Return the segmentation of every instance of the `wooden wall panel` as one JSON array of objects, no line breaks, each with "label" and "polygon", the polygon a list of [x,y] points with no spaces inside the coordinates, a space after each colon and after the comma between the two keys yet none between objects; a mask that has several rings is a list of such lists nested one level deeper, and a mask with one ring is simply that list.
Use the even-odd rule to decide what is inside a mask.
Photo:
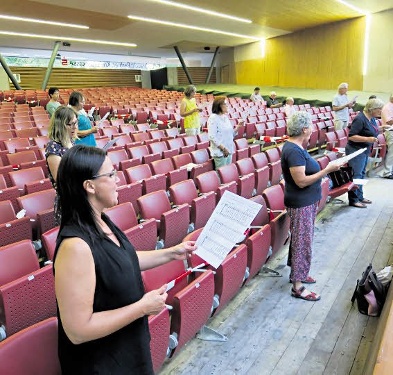
[{"label": "wooden wall panel", "polygon": [[[54,86],[60,88],[79,88],[102,87],[141,87],[141,82],[135,82],[135,75],[140,75],[142,71],[138,70],[97,69],[83,69],[61,68],[54,68],[47,86],[48,87]],[[46,68],[28,67],[11,67],[11,72],[21,74],[21,84],[22,89],[40,89],[46,72]],[[13,84],[10,84],[10,89],[14,88]]]},{"label": "wooden wall panel", "polygon": [[348,82],[352,90],[363,90],[363,83],[362,70],[364,41],[365,17],[360,17],[355,19],[304,30],[280,37],[270,39],[266,41],[266,58],[236,62],[236,84],[256,84],[272,86],[307,88],[326,89],[335,89],[340,82],[344,81]]},{"label": "wooden wall panel", "polygon": [[[209,71],[209,67],[188,67],[189,74],[190,74],[195,85],[196,84],[204,84],[208,73]],[[185,73],[182,67],[178,67],[177,69],[178,81],[178,85],[187,85],[190,83],[189,82]],[[216,83],[216,69],[214,68],[212,73],[211,78],[209,83]]]}]

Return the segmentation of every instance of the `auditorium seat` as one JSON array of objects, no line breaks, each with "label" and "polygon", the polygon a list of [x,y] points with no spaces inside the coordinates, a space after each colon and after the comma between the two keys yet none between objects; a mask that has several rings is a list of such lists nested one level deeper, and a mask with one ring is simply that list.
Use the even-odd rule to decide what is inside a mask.
[{"label": "auditorium seat", "polygon": [[151,167],[153,174],[163,174],[167,176],[167,188],[174,184],[184,180],[188,179],[188,174],[187,169],[175,169],[173,164],[172,159],[167,158],[165,159],[158,160],[151,163]]},{"label": "auditorium seat", "polygon": [[220,167],[217,171],[220,179],[223,184],[229,183],[235,181],[237,185],[237,194],[238,194],[245,198],[250,198],[254,195],[255,181],[255,177],[253,172],[245,175],[240,176],[235,164],[231,162],[231,164]]},{"label": "auditorium seat", "polygon": [[130,202],[133,206],[137,214],[139,214],[139,207],[138,207],[136,202],[139,197],[142,196],[142,182],[136,182],[134,183],[128,184],[126,185],[118,186],[116,191],[118,192],[118,203]]},{"label": "auditorium seat", "polygon": [[168,197],[165,191],[161,190],[144,195],[137,199],[137,202],[142,219],[156,219],[159,238],[164,247],[168,247],[173,246],[181,242],[188,232],[190,219],[190,212],[188,204],[183,204],[174,208],[171,207]]},{"label": "auditorium seat", "polygon": [[190,152],[195,150],[195,147],[191,146],[193,145],[186,146],[183,141],[183,137],[176,137],[178,138],[168,139],[165,141],[167,144],[168,148],[174,150],[174,149],[179,150],[180,150],[180,153],[190,153]]},{"label": "auditorium seat", "polygon": [[215,209],[216,203],[215,193],[213,192],[204,193],[199,196],[193,180],[189,179],[173,185],[169,188],[170,197],[175,205],[179,206],[185,203],[189,205],[191,210],[190,213],[190,221],[193,226],[193,230],[198,229],[205,226],[208,220]]},{"label": "auditorium seat", "polygon": [[330,180],[328,177],[324,177],[322,180],[321,184],[321,188],[322,196],[319,202],[318,207],[318,213],[322,211],[328,201],[329,197],[329,193],[330,187],[329,188]]},{"label": "auditorium seat", "polygon": [[[19,190],[16,186],[12,187],[7,187],[6,176],[9,180],[9,172],[12,171],[12,167],[8,166],[9,167],[0,167],[0,202],[8,200],[10,201],[13,207],[15,212],[19,212],[19,207],[17,203],[17,199],[20,195],[20,191]],[[8,184],[11,185],[11,182]]]},{"label": "auditorium seat", "polygon": [[44,249],[48,260],[53,261],[56,245],[56,241],[59,231],[59,227],[57,226],[47,231],[41,235],[41,239],[42,243]]},{"label": "auditorium seat", "polygon": [[39,239],[41,234],[56,226],[55,225],[54,210],[54,201],[56,193],[54,189],[53,188],[22,196],[17,199],[18,204],[20,209],[26,209],[26,216],[29,217],[32,223],[33,231],[33,239]]},{"label": "auditorium seat", "polygon": [[200,193],[207,193],[213,191],[216,196],[216,202],[217,204],[226,190],[227,190],[233,193],[237,194],[237,186],[235,180],[228,183],[222,184],[221,183],[216,171],[210,171],[197,176],[195,179],[196,186],[198,187]]},{"label": "auditorium seat", "polygon": [[138,159],[141,163],[148,164],[154,161],[159,160],[161,159],[161,155],[158,153],[154,153],[150,151],[147,145],[142,145],[140,146],[132,147],[128,149],[131,158],[134,159]]},{"label": "auditorium seat", "polygon": [[9,337],[19,331],[32,325],[48,318],[56,316],[56,306],[54,286],[54,279],[52,265],[45,267],[0,286],[0,303],[2,307],[0,311],[0,325],[4,325],[7,337]]},{"label": "auditorium seat", "polygon": [[13,207],[11,201],[5,200],[0,202],[0,246],[4,246],[12,243],[26,239],[32,240],[32,224],[29,217],[17,218]]},{"label": "auditorium seat", "polygon": [[243,175],[242,176],[250,174],[254,174],[255,184],[254,186],[255,190],[255,194],[261,194],[264,189],[269,186],[269,169],[268,165],[261,168],[255,168],[255,167],[251,158],[247,158],[238,160],[235,164],[237,168],[239,175]]},{"label": "auditorium seat", "polygon": [[8,245],[0,247],[0,286],[4,285],[21,277],[29,274],[39,269],[39,264],[36,252],[31,241],[26,239],[20,241],[16,239],[14,242]]},{"label": "auditorium seat", "polygon": [[117,150],[109,150],[107,153],[107,155],[110,159],[113,165],[116,170],[119,170],[119,163],[122,161],[128,160],[129,158],[127,153],[125,149],[121,149]]},{"label": "auditorium seat", "polygon": [[[207,268],[214,270],[214,281],[215,289],[214,294],[218,301],[218,307],[216,305],[212,315],[216,314],[223,309],[232,298],[236,295],[243,284],[246,276],[247,258],[247,248],[243,243],[230,251],[221,264],[217,269],[210,266]],[[189,267],[196,267],[205,261],[198,256],[199,255],[194,254],[187,259]],[[184,238],[184,241],[190,240],[195,242],[204,228],[201,228],[191,233]]]},{"label": "auditorium seat", "polygon": [[[247,153],[248,157],[250,157],[255,154],[259,153],[261,150],[260,145],[256,144],[250,144],[250,146],[245,138],[241,138],[243,139],[237,139],[233,142],[235,142],[236,150],[247,149]],[[239,160],[239,158],[236,159]]]},{"label": "auditorium seat", "polygon": [[128,183],[132,183],[140,181],[142,182],[142,193],[145,194],[152,193],[150,192],[161,190],[166,190],[167,185],[166,176],[163,174],[157,174],[153,175],[150,168],[147,164],[141,164],[141,165],[126,169],[124,172]]},{"label": "auditorium seat", "polygon": [[28,138],[12,138],[14,139],[4,140],[3,142],[5,149],[10,153],[15,153],[17,149],[22,150],[26,150],[33,149],[30,143]]},{"label": "auditorium seat", "polygon": [[279,183],[281,179],[282,171],[281,164],[281,160],[279,150],[277,147],[269,149],[267,151],[266,149],[265,153],[269,162],[270,170],[270,181],[271,185],[275,185]]},{"label": "auditorium seat", "polygon": [[31,374],[60,375],[61,371],[58,356],[58,337],[57,318],[53,317],[30,326],[11,336],[0,343],[0,374],[18,375]]},{"label": "auditorium seat", "polygon": [[151,154],[159,154],[162,159],[169,158],[173,156],[178,155],[180,151],[177,149],[168,149],[167,143],[163,141],[158,142],[150,143],[149,142],[148,147],[149,149]]},{"label": "auditorium seat", "polygon": [[264,190],[262,196],[266,203],[270,213],[271,217],[270,224],[271,228],[272,242],[272,253],[273,255],[280,251],[289,238],[290,232],[289,234],[290,223],[289,216],[285,207],[284,202],[284,193],[282,187],[279,185],[274,185]]},{"label": "auditorium seat", "polygon": [[37,158],[36,154],[34,150],[28,150],[26,151],[21,151],[19,152],[6,154],[6,158],[9,165],[18,165],[25,162],[28,162],[37,160]]},{"label": "auditorium seat", "polygon": [[23,169],[15,171],[10,172],[9,175],[12,185],[12,186],[16,186],[19,190],[21,195],[25,194],[26,190],[25,185],[29,183],[45,180],[45,176],[43,171],[41,167],[32,167],[34,168]]}]

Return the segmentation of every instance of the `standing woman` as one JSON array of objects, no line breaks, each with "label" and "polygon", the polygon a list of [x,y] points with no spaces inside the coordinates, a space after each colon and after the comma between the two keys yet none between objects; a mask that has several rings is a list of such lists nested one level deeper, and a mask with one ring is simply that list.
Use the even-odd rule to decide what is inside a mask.
[{"label": "standing woman", "polygon": [[[366,151],[351,159],[348,163],[353,169],[353,179],[361,179],[365,178],[367,162],[373,143],[377,141],[377,137],[379,133],[379,129],[375,119],[375,117],[380,117],[384,103],[381,99],[370,99],[366,104],[363,111],[356,116],[353,121],[351,127],[348,137],[348,142],[345,149],[347,155],[348,155],[362,148],[367,148]],[[363,185],[358,185],[358,189],[348,192],[349,205],[358,208],[366,208],[368,204],[372,204],[371,200],[363,197]]]},{"label": "standing woman", "polygon": [[212,107],[212,113],[208,120],[208,132],[210,143],[210,153],[214,160],[216,170],[222,166],[230,164],[232,161],[232,155],[234,151],[234,137],[237,133],[238,129],[243,125],[244,121],[240,120],[234,129],[227,115],[228,111],[228,105],[226,97],[221,96],[214,99]]},{"label": "standing woman", "polygon": [[111,161],[104,150],[77,144],[65,154],[61,161],[58,173],[58,188],[62,212],[61,226],[57,241],[54,259],[55,288],[58,311],[58,352],[63,375],[106,374],[126,375],[130,374],[153,375],[151,355],[149,346],[150,338],[148,323],[148,315],[158,314],[165,306],[166,294],[166,285],[145,294],[141,275],[141,271],[156,267],[175,259],[182,260],[195,249],[195,242],[188,241],[170,248],[154,251],[136,251],[123,232],[103,213],[104,209],[117,205],[117,177]]},{"label": "standing woman", "polygon": [[303,284],[309,284],[317,282],[309,274],[311,263],[314,226],[319,201],[321,197],[321,178],[333,171],[337,170],[341,167],[330,163],[325,169],[320,170],[318,163],[308,154],[307,147],[312,131],[312,122],[310,113],[303,111],[293,113],[287,122],[287,130],[289,137],[282,150],[281,163],[285,182],[284,201],[290,217],[290,224],[291,238],[287,264],[291,267],[290,281],[293,285],[291,291],[293,297],[311,301],[318,301],[321,297],[314,292],[308,291]]},{"label": "standing woman", "polygon": [[203,109],[198,108],[195,99],[196,87],[192,85],[188,85],[184,91],[185,97],[181,100],[180,114],[184,119],[184,124],[185,132],[188,136],[200,134],[200,130],[201,126],[199,113]]},{"label": "standing woman", "polygon": [[[78,122],[75,113],[70,107],[60,106],[54,113],[51,119],[48,135],[50,140],[46,146],[45,153],[46,161],[49,173],[49,178],[55,190],[57,191],[57,173],[61,159],[65,152],[74,145],[74,141],[77,135]],[[58,202],[58,195],[56,195],[54,207],[56,224],[60,224],[61,212]]]},{"label": "standing woman", "polygon": [[83,95],[79,92],[73,91],[69,98],[69,106],[77,113],[78,119],[78,139],[74,142],[77,144],[83,144],[88,146],[92,146],[96,147],[96,141],[93,133],[97,133],[97,126],[92,126],[90,120],[83,109],[83,106],[85,102]]}]

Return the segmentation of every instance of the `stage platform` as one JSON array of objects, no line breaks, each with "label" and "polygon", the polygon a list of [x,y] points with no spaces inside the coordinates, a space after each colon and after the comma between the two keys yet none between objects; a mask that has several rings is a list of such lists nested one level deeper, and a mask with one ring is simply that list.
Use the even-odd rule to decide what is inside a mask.
[{"label": "stage platform", "polygon": [[[293,97],[295,100],[295,104],[302,104],[309,103],[313,106],[320,106],[331,105],[332,100],[338,90],[309,89],[301,88],[266,86],[260,86],[260,94],[266,99],[271,91],[275,91],[280,101],[289,96]],[[244,85],[222,84],[197,84],[196,86],[199,93],[218,95],[224,95],[230,97],[234,97],[249,98],[254,89],[257,85]],[[389,93],[375,92],[353,91],[349,87],[348,95],[351,100],[354,96],[358,96],[357,100],[358,106],[356,106],[355,110],[361,110],[367,101],[370,95],[376,95],[385,102],[389,100]],[[174,85],[169,85],[164,87],[165,89],[170,90],[183,91],[186,86]]]}]

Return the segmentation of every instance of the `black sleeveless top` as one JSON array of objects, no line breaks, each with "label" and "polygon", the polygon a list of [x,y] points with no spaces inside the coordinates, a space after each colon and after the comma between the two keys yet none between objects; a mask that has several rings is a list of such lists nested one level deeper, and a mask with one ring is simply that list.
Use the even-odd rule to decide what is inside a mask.
[{"label": "black sleeveless top", "polygon": [[[119,330],[105,337],[78,345],[74,345],[68,338],[64,331],[58,311],[58,352],[63,375],[96,374],[114,375],[131,374],[154,374],[149,346],[150,338],[147,316],[139,319]],[[144,296],[144,290],[139,263],[135,250],[124,234],[110,220],[107,216],[103,215],[103,219],[108,225],[120,242],[120,248],[108,238],[97,236],[93,239],[79,227],[75,225],[65,226],[58,235],[55,257],[55,267],[58,248],[63,239],[73,237],[81,238],[90,246],[94,260],[96,277],[96,288],[94,296],[93,312],[98,312],[116,309],[136,302]]]}]

